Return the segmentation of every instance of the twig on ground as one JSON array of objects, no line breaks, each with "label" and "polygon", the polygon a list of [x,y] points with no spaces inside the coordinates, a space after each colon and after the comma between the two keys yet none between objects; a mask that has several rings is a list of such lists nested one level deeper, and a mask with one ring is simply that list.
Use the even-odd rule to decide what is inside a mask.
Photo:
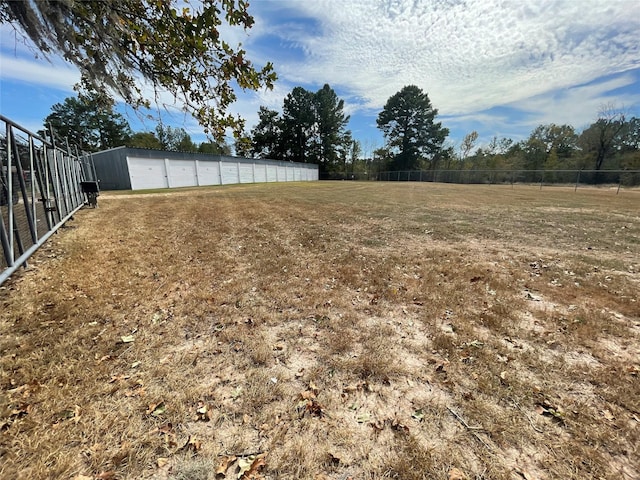
[{"label": "twig on ground", "polygon": [[485,429],[481,427],[472,427],[456,412],[451,408],[447,406],[447,408],[452,415],[469,431],[473,434],[475,438],[483,444],[487,449],[493,451],[492,447],[487,443],[479,436],[478,431],[485,431]]},{"label": "twig on ground", "polygon": [[233,453],[227,453],[217,455],[219,456],[235,457],[239,458],[255,456],[263,455],[266,452],[262,451],[256,451],[258,452],[240,453],[235,454]]}]

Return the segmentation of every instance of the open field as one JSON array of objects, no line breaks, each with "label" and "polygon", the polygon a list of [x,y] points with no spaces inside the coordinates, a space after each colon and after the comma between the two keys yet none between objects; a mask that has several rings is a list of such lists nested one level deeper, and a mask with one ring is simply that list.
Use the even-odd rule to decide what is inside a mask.
[{"label": "open field", "polygon": [[34,257],[30,267],[0,289],[0,478],[37,479],[319,479],[640,479],[640,191],[627,190],[550,188],[393,183],[318,182],[295,184],[244,185],[149,194],[102,194],[98,210],[84,210]]}]

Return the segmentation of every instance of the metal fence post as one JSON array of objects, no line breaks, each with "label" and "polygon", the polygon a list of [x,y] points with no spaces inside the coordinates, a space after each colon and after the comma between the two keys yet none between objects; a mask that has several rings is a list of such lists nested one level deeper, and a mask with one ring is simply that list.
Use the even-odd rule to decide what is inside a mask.
[{"label": "metal fence post", "polygon": [[19,185],[24,203],[25,213],[31,236],[33,243],[37,243],[37,238],[34,226],[34,221],[29,208],[29,198],[24,177],[24,173],[20,159],[17,146],[13,132],[11,132],[11,138],[6,140],[11,142],[16,158],[16,171]]}]

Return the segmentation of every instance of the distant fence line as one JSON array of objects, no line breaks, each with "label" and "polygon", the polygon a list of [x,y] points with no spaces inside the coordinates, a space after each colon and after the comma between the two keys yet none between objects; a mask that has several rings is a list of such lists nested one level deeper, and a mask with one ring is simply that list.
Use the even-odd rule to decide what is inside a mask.
[{"label": "distant fence line", "polygon": [[0,257],[0,285],[21,266],[25,266],[29,257],[61,226],[79,209],[84,205],[85,199],[81,184],[91,172],[89,158],[80,156],[60,147],[18,125],[0,114],[0,243],[3,251]]},{"label": "distant fence line", "polygon": [[625,187],[640,186],[640,170],[491,170],[486,169],[482,170],[436,170],[414,171],[387,171],[375,173],[329,173],[321,176],[321,180],[352,180],[435,182],[463,184],[538,184],[541,186],[557,184],[570,185],[594,185],[611,184]]}]

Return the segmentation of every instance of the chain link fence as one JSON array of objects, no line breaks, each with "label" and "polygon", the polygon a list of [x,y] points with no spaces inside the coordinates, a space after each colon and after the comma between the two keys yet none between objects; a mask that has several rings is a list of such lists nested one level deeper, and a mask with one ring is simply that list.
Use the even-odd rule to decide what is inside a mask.
[{"label": "chain link fence", "polygon": [[32,133],[0,114],[0,241],[2,248],[0,259],[0,285],[21,266],[26,265],[28,258],[62,225],[85,203],[85,195],[82,191],[81,182],[88,178],[93,178],[90,157],[73,154],[69,148],[62,148],[36,134]]},{"label": "chain link fence", "polygon": [[570,185],[575,187],[592,185],[614,185],[619,187],[631,187],[640,186],[640,170],[427,170],[425,171],[387,171],[375,173],[364,172],[330,173],[321,176],[321,180],[352,180],[435,182],[463,184],[502,184],[549,185]]}]

